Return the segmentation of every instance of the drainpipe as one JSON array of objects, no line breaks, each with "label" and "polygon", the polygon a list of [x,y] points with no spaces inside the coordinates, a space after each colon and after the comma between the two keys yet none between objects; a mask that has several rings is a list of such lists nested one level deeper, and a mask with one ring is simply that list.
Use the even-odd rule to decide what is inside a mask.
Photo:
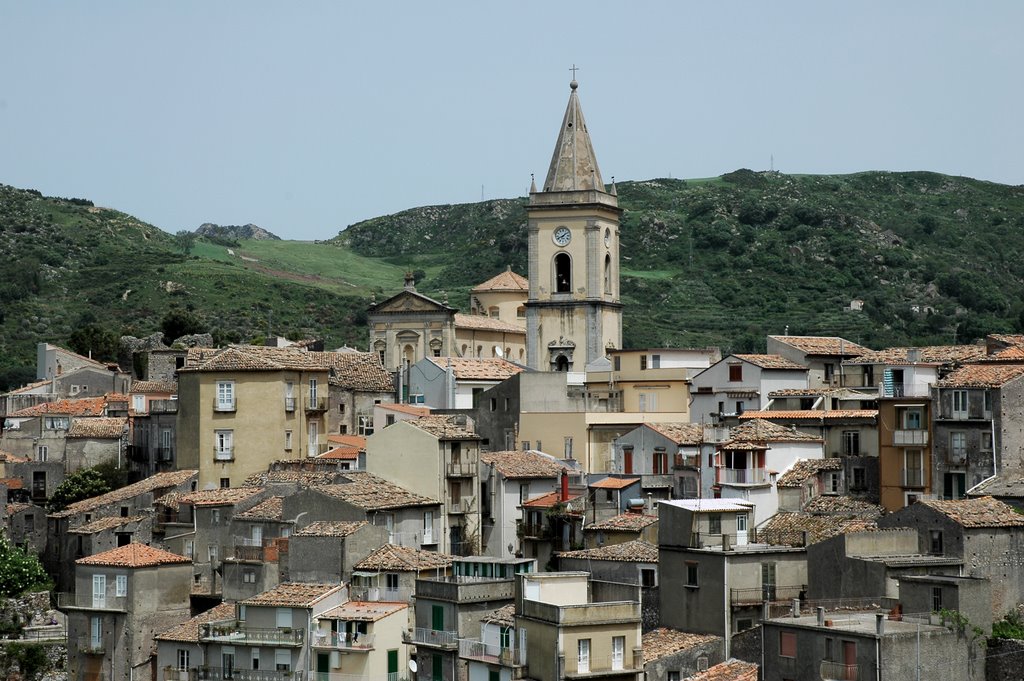
[{"label": "drainpipe", "polygon": [[728,660],[731,656],[731,631],[730,610],[728,581],[729,561],[729,557],[723,553],[723,610],[725,617],[724,639],[725,647],[725,659]]}]

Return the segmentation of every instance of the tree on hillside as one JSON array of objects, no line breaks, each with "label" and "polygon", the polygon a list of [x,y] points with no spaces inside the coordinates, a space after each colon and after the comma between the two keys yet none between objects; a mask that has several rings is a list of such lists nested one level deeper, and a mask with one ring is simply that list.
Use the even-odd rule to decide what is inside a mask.
[{"label": "tree on hillside", "polygon": [[88,356],[99,361],[108,361],[112,362],[117,360],[119,345],[118,337],[112,332],[96,324],[88,324],[75,330],[70,336],[68,342],[70,349],[77,353]]},{"label": "tree on hillside", "polygon": [[112,490],[112,486],[103,472],[94,468],[87,468],[69,476],[56,488],[48,503],[48,510],[53,513],[64,509],[75,502],[103,494]]},{"label": "tree on hillside", "polygon": [[161,322],[161,328],[167,342],[172,342],[181,336],[202,333],[206,333],[206,326],[197,315],[190,311],[179,308],[171,308]]},{"label": "tree on hillside", "polygon": [[19,548],[11,544],[5,536],[0,535],[0,597],[16,597],[33,588],[46,588],[50,581],[37,556],[30,554],[27,550]]},{"label": "tree on hillside", "polygon": [[185,255],[189,255],[194,248],[197,236],[194,232],[187,230],[179,230],[174,236],[175,244],[178,249],[182,251]]}]

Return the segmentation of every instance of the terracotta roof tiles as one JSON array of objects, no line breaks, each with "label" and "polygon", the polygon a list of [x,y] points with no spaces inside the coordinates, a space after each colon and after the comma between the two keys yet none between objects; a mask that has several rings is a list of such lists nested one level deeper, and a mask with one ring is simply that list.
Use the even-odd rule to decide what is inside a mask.
[{"label": "terracotta roof tiles", "polygon": [[145,494],[179,486],[187,482],[198,475],[198,470],[182,470],[158,473],[145,479],[122,488],[94,497],[73,503],[63,510],[49,515],[58,518],[67,517],[91,511],[106,505],[113,504]]},{"label": "terracotta roof tiles", "polygon": [[661,627],[647,632],[642,635],[642,643],[643,657],[645,664],[694,647],[722,640],[721,637],[710,635],[689,633],[665,627]]},{"label": "terracotta roof tiles", "polygon": [[595,522],[585,527],[585,531],[626,531],[639,532],[649,526],[658,522],[658,516],[638,513],[623,513],[599,522]]},{"label": "terracotta roof tiles", "polygon": [[378,476],[367,472],[346,472],[344,478],[349,482],[326,485],[316,485],[311,488],[322,494],[339,499],[364,510],[381,510],[420,506],[431,506],[440,504],[438,500],[418,494]]},{"label": "terracotta roof tiles", "polygon": [[380,571],[409,571],[418,572],[426,570],[432,570],[451,567],[454,556],[391,544],[386,544],[373,552],[354,566],[356,570]]},{"label": "terracotta roof tiles", "polygon": [[188,503],[196,507],[208,507],[233,505],[264,492],[263,488],[257,487],[238,487],[236,488],[222,488],[198,491],[189,493],[181,498],[181,503]]},{"label": "terracotta roof tiles", "polygon": [[336,619],[350,621],[374,622],[401,611],[409,607],[409,603],[371,601],[350,601],[345,603],[320,614],[319,617],[325,619]]},{"label": "terracotta roof tiles", "polygon": [[782,336],[774,335],[769,338],[795,348],[808,355],[850,356],[849,357],[862,355],[872,350],[858,344],[839,337],[809,336]]},{"label": "terracotta roof tiles", "polygon": [[272,496],[247,510],[233,515],[233,520],[258,521],[281,521],[283,518],[283,496]]},{"label": "terracotta roof tiles", "polygon": [[479,435],[474,432],[468,425],[462,425],[458,416],[452,415],[432,415],[412,420],[406,422],[431,434],[440,439],[480,439]]},{"label": "terracotta roof tiles", "polygon": [[148,381],[137,380],[132,383],[129,392],[133,394],[175,394],[178,390],[176,381]]},{"label": "terracotta roof tiles", "polygon": [[616,544],[607,544],[601,547],[571,551],[555,552],[559,558],[598,560],[625,562],[658,563],[658,547],[641,540],[635,540]]},{"label": "terracotta roof tiles", "polygon": [[732,659],[715,665],[704,671],[689,677],[686,681],[757,681],[759,672],[758,664]]},{"label": "terracotta roof tiles", "polygon": [[1024,364],[968,364],[955,370],[936,383],[936,388],[998,388],[1011,381],[1024,375]]},{"label": "terracotta roof tiles", "polygon": [[766,444],[772,442],[823,442],[820,438],[799,431],[794,428],[787,428],[764,419],[752,419],[730,429],[730,439],[720,444],[720,448],[725,449],[738,448],[737,445],[750,444]]},{"label": "terracotta roof tiles", "polygon": [[493,291],[520,291],[527,292],[529,288],[529,284],[528,279],[513,271],[509,268],[484,282],[474,287],[471,291],[473,293]]},{"label": "terracotta roof tiles", "polygon": [[779,476],[776,483],[777,487],[800,487],[819,473],[825,471],[839,471],[843,469],[842,458],[827,458],[825,459],[800,459],[795,462],[790,469]]},{"label": "terracotta roof tiles", "polygon": [[696,423],[651,423],[646,426],[664,436],[679,445],[698,445],[702,443],[704,438],[704,428],[702,424]]},{"label": "terracotta roof tiles", "polygon": [[515,603],[510,603],[484,615],[480,618],[480,622],[496,624],[504,626],[514,626],[515,622]]},{"label": "terracotta roof tiles", "polygon": [[221,603],[206,611],[153,637],[157,640],[187,643],[199,643],[200,625],[206,623],[234,619],[235,615],[235,604],[230,602]]},{"label": "terracotta roof tiles", "polygon": [[150,517],[146,515],[136,515],[127,517],[117,516],[112,516],[98,519],[67,531],[73,534],[91,534],[112,529],[126,525],[143,521]]},{"label": "terracotta roof tiles", "polygon": [[734,354],[732,356],[750,363],[763,369],[770,370],[803,370],[807,368],[779,355],[769,354]]},{"label": "terracotta roof tiles", "polygon": [[374,406],[382,409],[406,414],[419,417],[428,416],[431,412],[431,408],[424,406],[417,406],[405,404],[387,403],[383,403]]},{"label": "terracotta roof tiles", "polygon": [[454,323],[456,328],[470,329],[501,332],[506,334],[525,335],[525,326],[520,325],[507,322],[494,318],[481,315],[473,315],[457,313],[454,316]]},{"label": "terracotta roof tiles", "polygon": [[[980,345],[956,345],[952,346],[897,347],[869,352],[854,359],[846,360],[846,364],[863,364],[908,365],[916,363],[933,364],[950,364],[970,362],[984,358],[986,353],[985,347]],[[911,361],[911,356],[916,354],[916,361]]]},{"label": "terracotta roof tiles", "polygon": [[327,441],[330,443],[358,449],[365,449],[366,445],[366,437],[357,435],[341,434],[333,434],[327,436]]},{"label": "terracotta roof tiles", "polygon": [[843,495],[818,495],[806,502],[801,509],[805,512],[818,515],[839,515],[863,517],[875,520],[886,512],[884,508],[871,502]]},{"label": "terracotta roof tiles", "polygon": [[240,605],[253,606],[310,608],[323,598],[344,587],[339,584],[293,583],[281,583],[275,587],[248,599],[240,601]]},{"label": "terracotta roof tiles", "polygon": [[143,544],[133,542],[126,545],[76,560],[76,565],[88,565],[138,568],[172,564],[190,564],[193,559]]},{"label": "terracotta roof tiles", "polygon": [[106,397],[91,397],[89,398],[62,399],[51,402],[47,402],[13,412],[7,415],[11,417],[29,417],[47,415],[63,415],[89,417],[103,416],[106,412],[107,402]]},{"label": "terracotta roof tiles", "polygon": [[302,537],[347,537],[363,527],[370,524],[366,521],[317,521],[311,523],[294,533],[293,536]]},{"label": "terracotta roof tiles", "polygon": [[528,451],[503,451],[484,453],[480,454],[480,460],[484,464],[493,466],[501,475],[508,479],[556,478],[567,468],[565,464],[550,456],[534,450]]},{"label": "terracotta roof tiles", "polygon": [[632,485],[642,480],[636,477],[624,478],[607,477],[591,483],[587,486],[591,488],[606,489],[623,489]]},{"label": "terracotta roof tiles", "polygon": [[1014,527],[1024,526],[1024,515],[1017,512],[1010,506],[991,497],[982,497],[973,499],[944,501],[936,500],[925,500],[918,502],[941,513],[962,526],[969,528]]},{"label": "terracotta roof tiles", "polygon": [[76,418],[72,423],[67,433],[67,438],[74,439],[120,439],[128,432],[128,417],[98,417],[96,418]]},{"label": "terracotta roof tiles", "polygon": [[440,368],[445,369],[450,365],[456,380],[476,380],[503,381],[523,371],[525,368],[501,358],[445,358],[431,357],[427,358]]},{"label": "terracotta roof tiles", "polygon": [[348,390],[385,393],[394,391],[394,375],[381,366],[379,359],[374,353],[353,352],[325,353],[330,355],[329,362],[334,371],[329,379],[329,384]]},{"label": "terracotta roof tiles", "polygon": [[824,410],[811,409],[809,410],[779,410],[757,411],[745,411],[737,417],[742,421],[756,419],[792,421],[820,421],[854,419],[876,419],[879,411],[874,409],[842,410],[844,409]]},{"label": "terracotta roof tiles", "polygon": [[757,531],[757,542],[762,543],[789,546],[803,546],[803,536],[806,531],[808,544],[814,544],[837,535],[876,527],[873,519],[858,517],[820,515],[798,512],[779,512],[767,520]]}]

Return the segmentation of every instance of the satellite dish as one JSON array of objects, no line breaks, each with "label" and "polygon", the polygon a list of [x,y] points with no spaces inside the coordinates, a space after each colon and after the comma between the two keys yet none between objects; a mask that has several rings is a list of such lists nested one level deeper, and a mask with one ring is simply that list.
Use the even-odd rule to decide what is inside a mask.
[{"label": "satellite dish", "polygon": [[416,673],[418,668],[418,666],[415,660],[411,658],[408,662],[408,667],[411,672]]},{"label": "satellite dish", "polygon": [[496,346],[494,348],[494,352],[497,357],[502,358],[503,358],[504,354],[502,349],[500,347]]}]

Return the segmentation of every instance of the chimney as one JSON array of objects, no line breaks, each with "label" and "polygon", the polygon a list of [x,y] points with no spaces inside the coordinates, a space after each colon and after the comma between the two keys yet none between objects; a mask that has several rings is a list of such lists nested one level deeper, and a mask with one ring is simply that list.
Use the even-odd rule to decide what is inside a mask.
[{"label": "chimney", "polygon": [[800,617],[800,598],[795,598],[791,600],[792,606],[792,617],[796,618]]},{"label": "chimney", "polygon": [[649,514],[653,511],[653,494],[648,492],[645,507],[646,513]]},{"label": "chimney", "polygon": [[883,636],[885,627],[884,623],[886,615],[882,613],[876,613],[876,635]]},{"label": "chimney", "polygon": [[817,616],[817,625],[820,627],[825,626],[825,608],[820,606],[816,608]]},{"label": "chimney", "polygon": [[721,546],[723,551],[729,551],[732,549],[731,544],[730,535],[726,534],[722,534]]},{"label": "chimney", "polygon": [[568,501],[569,495],[569,484],[567,470],[563,468],[561,475],[560,494],[560,502],[564,502]]}]

